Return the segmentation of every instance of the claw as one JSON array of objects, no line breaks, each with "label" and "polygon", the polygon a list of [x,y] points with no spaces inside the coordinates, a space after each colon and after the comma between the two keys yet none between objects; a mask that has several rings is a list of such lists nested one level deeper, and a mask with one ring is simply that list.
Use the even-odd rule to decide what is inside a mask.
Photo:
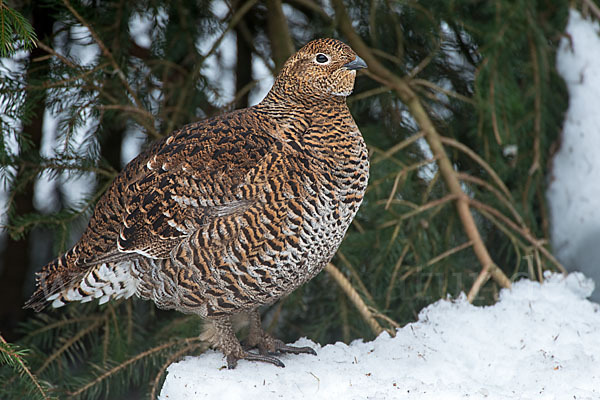
[{"label": "claw", "polygon": [[316,351],[310,347],[306,346],[302,347],[292,346],[287,345],[279,340],[275,340],[275,347],[276,351],[282,353],[305,354],[317,355]]},{"label": "claw", "polygon": [[277,358],[269,355],[250,353],[252,352],[246,352],[243,356],[238,358],[232,354],[227,356],[227,365],[228,369],[234,369],[237,365],[238,359],[244,359],[250,361],[257,361],[269,363],[274,365],[278,367],[284,368],[285,367],[284,363]]}]

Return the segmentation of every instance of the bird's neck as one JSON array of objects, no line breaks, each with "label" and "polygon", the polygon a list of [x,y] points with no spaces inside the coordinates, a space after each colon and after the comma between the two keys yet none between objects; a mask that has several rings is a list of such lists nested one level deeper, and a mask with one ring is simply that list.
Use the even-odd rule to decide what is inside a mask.
[{"label": "bird's neck", "polygon": [[270,118],[273,118],[285,136],[290,140],[301,141],[305,137],[307,132],[316,128],[330,124],[333,119],[343,124],[353,125],[354,121],[346,104],[346,98],[342,96],[329,97],[325,98],[310,98],[296,99],[290,96],[282,97],[277,96],[276,92],[271,91],[263,101],[254,107],[257,111],[268,114]]}]

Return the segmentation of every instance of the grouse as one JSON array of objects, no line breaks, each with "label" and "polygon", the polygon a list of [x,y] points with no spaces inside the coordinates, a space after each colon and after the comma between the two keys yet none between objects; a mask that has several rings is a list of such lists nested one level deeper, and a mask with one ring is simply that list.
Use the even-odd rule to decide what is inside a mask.
[{"label": "grouse", "polygon": [[[71,301],[87,302],[98,298],[100,303],[135,295],[153,301],[157,306],[203,317],[211,328],[210,343],[225,354],[229,368],[234,368],[240,359],[283,365],[272,353],[315,353],[311,348],[289,346],[262,330],[258,309],[288,294],[318,274],[332,258],[363,199],[369,175],[368,151],[361,134],[346,104],[346,97],[352,93],[357,70],[368,66],[348,45],[334,39],[317,39],[308,43],[286,61],[267,96],[257,105],[189,124],[150,146],[124,168],[97,204],[86,230],[73,248],[45,266],[38,274],[37,290],[25,305],[39,311],[48,303],[57,308]],[[231,318],[244,314],[250,321],[246,346],[242,346],[235,335]]]}]

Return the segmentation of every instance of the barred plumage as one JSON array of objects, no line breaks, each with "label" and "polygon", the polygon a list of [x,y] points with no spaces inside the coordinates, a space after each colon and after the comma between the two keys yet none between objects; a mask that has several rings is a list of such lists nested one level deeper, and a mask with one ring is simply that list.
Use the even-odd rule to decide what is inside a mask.
[{"label": "barred plumage", "polygon": [[[213,323],[213,344],[224,352],[231,368],[242,358],[284,365],[268,353],[273,351],[308,352],[312,350],[287,346],[262,331],[257,309],[286,295],[319,273],[335,253],[362,200],[368,178],[368,153],[361,135],[346,105],[345,98],[352,92],[356,70],[367,66],[348,46],[334,39],[318,39],[307,44],[287,61],[266,98],[256,106],[190,124],[151,146],[128,165],[98,203],[87,229],[78,243],[61,257],[45,266],[39,274],[38,289],[26,305],[40,310],[48,301],[56,308],[70,301],[88,301],[98,297],[102,303],[114,298],[137,296],[155,301],[158,307],[200,315]],[[247,313],[250,317],[249,347],[258,347],[259,354],[243,350],[232,329],[230,317]]]}]

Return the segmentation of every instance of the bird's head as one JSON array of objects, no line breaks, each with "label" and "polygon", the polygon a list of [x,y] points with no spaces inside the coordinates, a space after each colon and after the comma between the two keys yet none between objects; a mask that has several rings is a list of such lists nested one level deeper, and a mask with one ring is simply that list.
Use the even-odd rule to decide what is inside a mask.
[{"label": "bird's head", "polygon": [[330,98],[343,99],[352,93],[357,70],[367,67],[366,63],[346,44],[336,39],[317,39],[308,43],[286,61],[276,80],[274,87],[277,90],[283,90],[285,95],[300,99],[311,99],[320,100]]}]

